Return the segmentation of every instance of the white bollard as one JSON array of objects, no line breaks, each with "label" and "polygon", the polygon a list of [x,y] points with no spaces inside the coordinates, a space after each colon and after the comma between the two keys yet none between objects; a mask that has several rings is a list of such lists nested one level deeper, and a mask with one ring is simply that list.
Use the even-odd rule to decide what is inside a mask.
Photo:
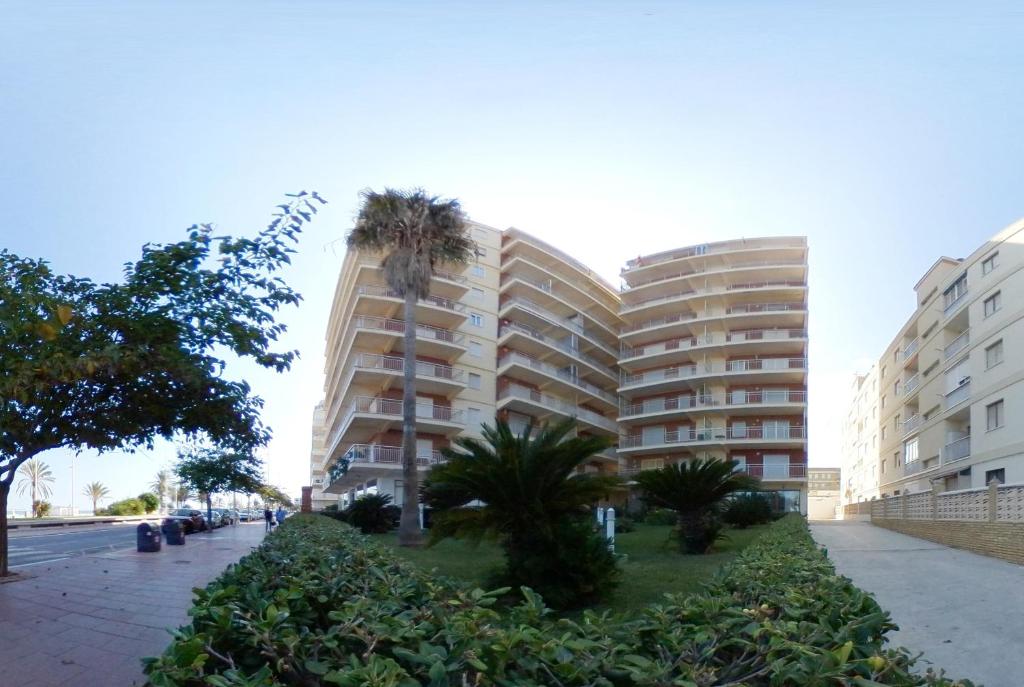
[{"label": "white bollard", "polygon": [[424,504],[418,504],[419,520],[419,526],[422,532],[424,528]]},{"label": "white bollard", "polygon": [[609,550],[614,554],[615,548],[615,508],[608,508],[606,512],[605,527]]},{"label": "white bollard", "polygon": [[600,527],[604,525],[605,517],[605,509],[602,507],[598,507],[595,511],[597,525]]}]

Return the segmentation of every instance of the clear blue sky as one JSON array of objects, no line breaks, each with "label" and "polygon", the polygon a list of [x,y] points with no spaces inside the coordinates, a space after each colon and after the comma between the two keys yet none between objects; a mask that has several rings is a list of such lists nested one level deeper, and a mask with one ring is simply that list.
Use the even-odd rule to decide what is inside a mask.
[{"label": "clear blue sky", "polygon": [[[2,245],[22,254],[47,257],[59,271],[112,280],[146,241],[174,241],[191,222],[212,221],[233,232],[259,229],[282,192],[316,188],[333,203],[306,234],[291,279],[307,298],[301,309],[285,313],[291,329],[285,345],[302,350],[302,361],[285,377],[236,367],[267,400],[266,418],[277,436],[266,453],[270,478],[295,492],[308,476],[310,414],[322,391],[323,332],[342,249],[326,247],[345,234],[362,187],[421,185],[436,193],[458,196],[475,219],[499,227],[515,225],[566,249],[613,279],[625,258],[681,245],[753,235],[807,234],[811,248],[811,461],[820,465],[837,463],[839,399],[859,361],[877,356],[913,308],[912,285],[940,253],[960,257],[1024,213],[1024,17],[1019,3],[635,2],[608,3],[228,2],[5,2],[0,29],[0,201],[4,211]],[[103,480],[118,497],[139,493],[173,453],[165,445],[149,453],[79,457],[76,492],[86,480]],[[69,454],[45,455],[58,474],[54,504],[70,503]]]}]

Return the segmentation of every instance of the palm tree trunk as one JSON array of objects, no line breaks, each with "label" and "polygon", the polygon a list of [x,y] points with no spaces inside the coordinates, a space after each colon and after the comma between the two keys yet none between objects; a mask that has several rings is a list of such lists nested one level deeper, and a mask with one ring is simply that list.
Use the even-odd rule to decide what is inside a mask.
[{"label": "palm tree trunk", "polygon": [[35,475],[32,475],[30,482],[31,482],[31,504],[32,516],[35,517],[37,516],[36,485]]},{"label": "palm tree trunk", "polygon": [[208,491],[206,495],[207,514],[208,532],[212,533],[213,529],[212,508],[212,494]]},{"label": "palm tree trunk", "polygon": [[405,327],[404,334],[403,397],[403,436],[402,445],[403,501],[399,526],[398,538],[400,546],[417,547],[422,545],[422,534],[419,527],[418,475],[416,461],[416,390],[415,386],[416,358],[416,309],[417,296],[413,289],[408,289],[405,295],[404,310]]},{"label": "palm tree trunk", "polygon": [[9,574],[8,565],[8,527],[7,508],[10,485],[4,482],[0,482],[0,578],[5,577]]}]

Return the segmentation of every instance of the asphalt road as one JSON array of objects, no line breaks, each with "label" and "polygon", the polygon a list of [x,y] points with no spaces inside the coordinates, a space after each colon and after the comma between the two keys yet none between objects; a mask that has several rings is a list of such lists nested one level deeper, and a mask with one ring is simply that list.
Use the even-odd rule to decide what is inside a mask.
[{"label": "asphalt road", "polygon": [[25,532],[11,531],[9,542],[10,567],[15,568],[62,560],[72,556],[131,547],[136,546],[136,529],[138,522],[94,527],[82,526],[81,530],[66,528],[56,528],[51,531],[31,531]]}]

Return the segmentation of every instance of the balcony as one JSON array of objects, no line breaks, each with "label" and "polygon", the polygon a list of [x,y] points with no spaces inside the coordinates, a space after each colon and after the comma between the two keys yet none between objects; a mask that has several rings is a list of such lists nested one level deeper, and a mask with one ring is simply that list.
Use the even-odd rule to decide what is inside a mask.
[{"label": "balcony", "polygon": [[[416,365],[417,391],[431,393],[453,395],[465,387],[464,371],[448,365],[417,360]],[[404,359],[400,357],[363,353],[358,353],[353,357],[352,364],[355,377],[361,376],[361,373],[384,374],[397,379],[404,375]]]},{"label": "balcony", "polygon": [[945,445],[941,450],[941,461],[942,465],[966,459],[970,456],[970,436],[968,435]]},{"label": "balcony", "polygon": [[920,338],[916,338],[905,346],[901,354],[901,358],[904,362],[908,360],[918,351],[920,344]]},{"label": "balcony", "polygon": [[771,238],[773,239],[735,240],[691,246],[679,249],[642,257],[627,261],[625,271],[643,268],[689,257],[729,252],[786,248],[806,249],[806,242],[800,239]]},{"label": "balcony", "polygon": [[[437,295],[432,295],[418,301],[418,306],[439,320],[442,326],[455,326],[466,319],[466,306],[459,302]],[[364,284],[357,285],[354,291],[356,296],[374,300],[383,299],[389,302],[388,310],[397,311],[397,305],[404,303],[404,298],[398,292],[383,284]],[[357,302],[357,314],[389,315],[394,313],[366,312],[371,306]]]},{"label": "balcony", "polygon": [[799,463],[791,463],[787,465],[752,465],[738,466],[736,471],[766,481],[771,481],[801,479],[806,479],[807,475],[807,465]]},{"label": "balcony", "polygon": [[[416,323],[417,353],[449,359],[459,356],[466,351],[464,334],[457,331]],[[352,318],[351,323],[354,330],[361,330],[370,336],[377,336],[374,347],[395,346],[396,350],[402,350],[402,340],[407,326],[404,320],[365,315],[357,315]]]},{"label": "balcony", "polygon": [[580,422],[611,433],[617,433],[618,427],[616,422],[595,412],[580,407],[564,399],[523,386],[513,384],[498,392],[497,398],[499,409],[507,407],[536,416],[537,411],[552,413],[565,417],[575,417]]},{"label": "balcony", "polygon": [[906,435],[918,429],[922,423],[922,417],[918,414],[916,414],[902,422],[902,434]]},{"label": "balcony", "polygon": [[[344,442],[358,443],[369,441],[374,435],[393,429],[401,429],[403,421],[402,408],[402,400],[368,396],[355,396],[348,408],[345,416],[331,436],[325,455],[330,459]],[[416,423],[417,431],[453,436],[466,429],[462,411],[451,407],[419,402],[416,406]]]},{"label": "balcony", "polygon": [[806,393],[802,391],[794,391],[780,389],[761,392],[734,392],[728,395],[713,396],[709,395],[684,395],[673,397],[647,399],[639,403],[624,403],[620,413],[620,419],[652,414],[697,411],[720,408],[724,406],[730,407],[730,414],[738,407],[743,406],[748,407],[748,413],[736,414],[764,413],[763,406],[782,406],[806,403]]},{"label": "balcony", "polygon": [[498,361],[498,375],[504,374],[502,368],[514,365],[537,374],[527,374],[523,376],[532,377],[528,381],[541,384],[555,381],[558,385],[575,393],[583,392],[596,400],[605,402],[613,408],[618,408],[618,397],[582,379],[570,371],[530,357],[517,352],[512,351],[501,356]]},{"label": "balcony", "polygon": [[620,391],[625,388],[636,386],[656,384],[663,382],[668,382],[700,376],[712,371],[712,365],[701,366],[698,371],[697,365],[684,365],[655,370],[651,370],[640,373],[629,374],[623,373],[621,377]]},{"label": "balcony", "polygon": [[903,393],[908,396],[917,390],[920,385],[920,378],[919,374],[915,374],[906,380],[903,385]]},{"label": "balcony", "polygon": [[953,314],[966,302],[966,298],[968,291],[965,282],[963,287],[956,291],[953,298],[947,300],[944,309],[944,313],[947,318]]},{"label": "balcony", "polygon": [[755,344],[758,351],[764,353],[784,352],[787,348],[791,350],[796,346],[792,342],[800,342],[808,336],[805,329],[755,329],[729,332],[724,335],[720,334],[681,337],[665,341],[638,346],[620,345],[620,359],[627,359],[655,355],[680,350],[687,350],[693,348],[713,346],[740,346],[747,343]]},{"label": "balcony", "polygon": [[944,360],[949,360],[967,347],[970,341],[970,330],[965,330],[948,344],[944,347]]},{"label": "balcony", "polygon": [[521,335],[529,342],[539,342],[549,349],[554,349],[575,360],[581,361],[596,371],[612,379],[618,379],[617,375],[611,368],[592,356],[588,355],[577,348],[561,340],[543,334],[531,327],[517,322],[507,322],[500,325],[498,333],[500,346],[502,337]]},{"label": "balcony", "polygon": [[554,324],[582,337],[605,352],[613,358],[617,358],[617,352],[594,334],[592,330],[585,329],[582,322],[559,315],[544,307],[528,299],[516,296],[502,297],[499,307],[499,313],[503,318],[507,310],[513,308],[518,308],[535,317],[547,324]]},{"label": "balcony", "polygon": [[768,389],[760,392],[732,392],[725,397],[726,405],[735,408],[739,406],[764,406],[802,404],[807,403],[807,393],[803,391],[797,391],[785,389]]},{"label": "balcony", "polygon": [[620,438],[619,452],[630,451],[635,452],[639,449],[661,449],[668,446],[692,444],[723,444],[737,442],[746,442],[761,444],[770,442],[774,445],[791,444],[795,447],[801,446],[806,436],[805,428],[797,426],[740,427],[710,427],[665,431],[661,428],[649,428],[646,433],[628,435]]},{"label": "balcony", "polygon": [[726,436],[729,441],[744,440],[771,441],[781,441],[802,440],[806,438],[806,432],[804,427],[800,426],[776,425],[765,426],[729,427]]},{"label": "balcony", "polygon": [[[387,446],[371,444],[354,444],[331,466],[324,481],[323,490],[327,493],[339,493],[344,488],[369,479],[398,471],[402,466],[402,448],[398,446]],[[440,451],[433,451],[428,455],[417,456],[417,465],[422,469],[446,462]]]},{"label": "balcony", "polygon": [[721,406],[724,400],[722,397],[707,396],[684,396],[650,399],[640,403],[624,404],[620,412],[620,418],[662,413],[669,413],[674,411],[712,408]]},{"label": "balcony", "polygon": [[970,398],[970,379],[969,377],[962,381],[959,387],[949,392],[945,396],[945,403],[944,408],[948,410]]},{"label": "balcony", "polygon": [[799,259],[780,259],[773,260],[750,261],[718,265],[709,267],[702,265],[695,265],[689,269],[665,275],[661,275],[632,283],[622,291],[624,295],[636,290],[650,285],[673,280],[685,278],[690,276],[724,272],[743,269],[754,268],[760,269],[778,267],[806,267],[806,261]]}]

